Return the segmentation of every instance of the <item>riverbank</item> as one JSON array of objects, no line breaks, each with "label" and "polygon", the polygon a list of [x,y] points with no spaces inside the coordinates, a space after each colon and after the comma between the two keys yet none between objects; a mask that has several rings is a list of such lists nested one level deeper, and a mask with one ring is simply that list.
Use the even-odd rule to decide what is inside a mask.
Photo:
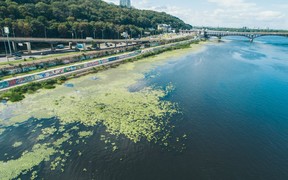
[{"label": "riverbank", "polygon": [[[117,86],[121,86],[121,88],[126,88],[143,78],[145,73],[149,71],[155,66],[165,63],[165,59],[180,56],[192,51],[196,52],[204,48],[205,43],[195,44],[189,48],[172,51],[142,59],[141,61],[136,61],[123,64],[116,68],[111,68],[104,71],[100,71],[94,75],[95,69],[91,70],[89,75],[81,76],[76,79],[72,77],[67,79],[68,81],[64,80],[52,85],[54,89],[45,88],[41,90],[37,89],[32,93],[27,92],[28,88],[22,87],[25,92],[25,99],[22,98],[21,102],[8,102],[0,104],[1,116],[1,120],[13,118],[13,121],[1,121],[7,123],[6,125],[11,125],[18,122],[18,115],[22,116],[20,122],[27,119],[31,116],[35,117],[44,118],[48,116],[43,114],[41,111],[34,111],[34,115],[31,110],[24,111],[29,107],[29,109],[36,109],[40,108],[35,104],[46,104],[45,99],[49,100],[52,95],[56,97],[67,96],[69,97],[71,93],[75,95],[79,91],[75,89],[79,89],[82,93],[87,87],[95,88],[95,92],[92,91],[91,94],[95,94],[97,92],[97,88],[101,88],[103,92],[108,91],[111,89],[118,89],[116,88],[110,87],[113,82],[117,83]],[[108,74],[111,79],[104,78],[104,74]],[[18,92],[12,89],[7,92]],[[33,114],[28,115],[26,112],[30,112]],[[17,109],[17,113],[13,110]],[[116,91],[115,94],[119,94]],[[25,108],[21,107],[24,105]],[[46,114],[46,111],[43,113]],[[15,107],[16,109],[12,108]]]},{"label": "riverbank", "polygon": [[161,49],[161,47],[155,50],[153,50],[147,49],[145,53],[140,54],[133,57],[118,61],[114,61],[112,65],[112,63],[107,63],[107,65],[102,65],[94,67],[90,70],[85,68],[83,72],[80,68],[80,71],[72,72],[73,74],[69,73],[68,75],[60,76],[56,77],[52,76],[53,79],[51,79],[41,82],[33,82],[29,84],[25,85],[21,85],[12,89],[11,89],[6,92],[0,94],[0,100],[10,101],[15,102],[20,101],[25,98],[24,94],[29,94],[33,93],[42,88],[49,89],[54,89],[56,84],[60,85],[62,84],[68,79],[75,77],[79,77],[79,75],[89,74],[89,73],[93,72],[97,72],[106,69],[110,67],[114,67],[122,63],[131,62],[152,56],[165,52],[179,49],[188,48],[193,44],[197,44],[200,42],[196,41],[188,41],[183,43],[172,46],[165,47]]},{"label": "riverbank", "polygon": [[[201,43],[192,45],[190,48],[180,49],[159,54],[153,54],[138,61],[135,59],[120,65],[116,68],[112,68],[102,71],[70,79],[61,85],[57,85],[53,90],[45,89],[39,90],[32,94],[27,94],[26,98],[19,102],[9,102],[0,104],[0,132],[5,135],[15,128],[25,129],[29,126],[29,147],[25,149],[26,139],[12,141],[11,147],[3,147],[2,153],[10,157],[9,148],[21,144],[23,145],[19,147],[26,151],[15,158],[8,159],[4,161],[0,159],[0,171],[3,177],[9,179],[18,177],[22,173],[34,175],[38,173],[34,170],[44,161],[46,171],[55,171],[63,174],[68,158],[76,153],[78,157],[83,157],[84,150],[75,150],[75,147],[84,145],[85,139],[96,136],[96,138],[104,143],[103,151],[117,154],[118,150],[121,146],[116,139],[125,139],[134,144],[144,141],[155,143],[167,148],[170,144],[171,136],[174,127],[170,121],[173,116],[180,112],[176,103],[165,100],[175,89],[174,85],[171,82],[159,87],[153,86],[146,86],[142,84],[142,80],[152,79],[158,76],[157,72],[153,74],[153,69],[163,66],[177,57],[184,56],[192,51],[197,52],[204,47]],[[177,138],[178,141],[186,138],[187,134],[182,134],[182,136]],[[103,127],[104,132],[96,130],[100,127]],[[93,148],[95,149],[102,150],[100,145]],[[125,161],[125,156],[117,161]],[[130,90],[132,86],[139,90]],[[7,171],[7,167],[15,171]],[[86,166],[83,171],[87,170]]]}]

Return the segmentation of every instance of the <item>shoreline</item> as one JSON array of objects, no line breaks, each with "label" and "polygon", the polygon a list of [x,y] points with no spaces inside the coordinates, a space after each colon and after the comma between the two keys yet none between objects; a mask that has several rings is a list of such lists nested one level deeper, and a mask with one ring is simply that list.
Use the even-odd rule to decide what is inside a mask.
[{"label": "shoreline", "polygon": [[[55,75],[47,78],[21,84],[0,90],[3,93],[0,93],[0,100],[2,100],[15,102],[23,100],[25,98],[24,94],[31,94],[35,92],[40,89],[54,89],[56,84],[60,85],[69,79],[70,79],[92,73],[97,73],[97,72],[111,68],[115,68],[117,66],[124,63],[131,62],[143,59],[152,56],[158,55],[168,51],[172,51],[182,49],[192,49],[190,45],[195,44],[203,43],[203,41],[189,40],[184,42],[173,43],[153,48],[149,48],[142,50],[146,53],[140,53],[133,56],[129,58],[129,53],[122,54],[121,56],[128,56],[127,58],[116,60],[102,64],[103,60],[99,60],[101,63],[99,63],[95,66],[85,68],[74,71],[68,72],[64,74]],[[53,71],[59,71],[60,68],[53,70],[48,70],[41,73],[42,74],[46,73]],[[90,61],[91,62],[98,62],[97,58],[96,60]],[[33,74],[26,76],[35,76]],[[81,65],[86,63],[78,63]],[[131,53],[133,55],[136,51]],[[35,73],[36,76],[39,73]],[[72,66],[74,67],[78,65]],[[112,58],[114,57],[109,57]]]},{"label": "shoreline", "polygon": [[[56,115],[55,114],[47,113],[47,111],[37,110],[38,106],[36,105],[34,106],[34,103],[46,104],[53,96],[57,97],[68,96],[78,94],[78,91],[82,93],[89,91],[86,95],[89,96],[93,93],[99,93],[119,88],[124,89],[128,89],[129,86],[135,84],[141,79],[145,78],[144,74],[149,71],[156,66],[162,65],[166,59],[174,57],[178,57],[186,54],[192,51],[193,52],[198,53],[201,49],[205,48],[206,42],[201,42],[201,43],[193,45],[189,48],[185,49],[180,49],[152,56],[144,59],[140,61],[136,61],[122,64],[116,68],[110,68],[104,71],[101,71],[97,73],[91,73],[75,78],[68,79],[67,84],[72,84],[75,86],[73,88],[69,88],[63,85],[58,85],[53,89],[38,89],[35,93],[27,94],[27,96],[19,102],[11,102],[9,101],[4,104],[0,102],[0,112],[2,111],[4,113],[0,113],[0,120],[2,120],[0,126],[6,127],[25,121],[31,117],[40,118],[49,118]],[[32,110],[33,108],[37,109],[36,110],[33,115]],[[130,74],[131,78],[127,78],[127,73]],[[135,68],[138,71],[134,72]],[[25,109],[28,108],[26,113]],[[29,106],[33,106],[30,109]],[[21,107],[24,105],[25,108]],[[108,80],[108,76],[110,79]],[[116,81],[114,80],[119,79]]]}]

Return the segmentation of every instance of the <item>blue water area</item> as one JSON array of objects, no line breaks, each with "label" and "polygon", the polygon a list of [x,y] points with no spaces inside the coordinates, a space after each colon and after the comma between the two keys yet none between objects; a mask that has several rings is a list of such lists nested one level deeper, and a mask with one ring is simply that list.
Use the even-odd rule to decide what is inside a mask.
[{"label": "blue water area", "polygon": [[[51,171],[48,163],[42,163],[39,167],[35,167],[40,178],[61,180],[68,179],[126,180],[257,180],[288,180],[288,174],[288,51],[287,47],[288,38],[274,37],[262,37],[251,43],[243,38],[225,38],[223,42],[206,45],[205,51],[188,53],[176,58],[168,59],[166,64],[158,67],[146,74],[146,78],[130,88],[131,91],[137,91],[147,86],[164,87],[171,82],[175,86],[175,90],[164,99],[177,103],[181,112],[171,119],[174,128],[169,139],[169,146],[166,147],[158,143],[150,143],[143,139],[140,143],[134,143],[122,136],[118,138],[110,136],[120,149],[114,152],[103,142],[99,140],[99,136],[104,133],[108,137],[104,126],[87,128],[94,131],[94,135],[81,144],[75,145],[64,144],[64,150],[72,150],[62,173],[59,169],[55,171]],[[41,132],[37,127],[37,121],[31,120],[0,135],[1,153],[0,160],[17,158],[25,150],[32,146],[33,138]],[[28,141],[17,151],[10,146],[18,139],[23,142]],[[44,127],[54,125],[57,119],[41,120]],[[36,135],[30,132],[36,128]],[[78,156],[78,151],[82,152],[82,156]],[[29,179],[28,175],[21,178]],[[10,153],[5,156],[5,151]],[[188,138],[182,138],[184,134]],[[80,127],[85,131],[85,127]],[[177,137],[181,141],[176,141]],[[83,171],[84,167],[87,171]]]}]

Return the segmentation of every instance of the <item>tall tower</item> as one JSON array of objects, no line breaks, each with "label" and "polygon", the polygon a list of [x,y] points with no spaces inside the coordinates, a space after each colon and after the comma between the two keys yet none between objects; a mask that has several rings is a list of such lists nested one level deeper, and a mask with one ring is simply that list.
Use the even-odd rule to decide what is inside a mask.
[{"label": "tall tower", "polygon": [[120,6],[125,7],[126,7],[130,8],[131,6],[131,1],[129,0],[120,0]]}]

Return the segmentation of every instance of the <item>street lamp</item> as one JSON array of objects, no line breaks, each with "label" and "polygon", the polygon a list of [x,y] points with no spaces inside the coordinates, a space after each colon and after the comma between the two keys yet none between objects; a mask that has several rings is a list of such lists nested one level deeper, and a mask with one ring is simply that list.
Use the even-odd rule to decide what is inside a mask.
[{"label": "street lamp", "polygon": [[[7,50],[6,43],[7,42],[3,41],[4,44],[6,57],[7,57]],[[2,31],[2,36],[5,37],[5,35],[3,29],[1,29]],[[7,59],[9,62],[8,58]]]},{"label": "street lamp", "polygon": [[81,30],[81,37],[83,40],[83,31],[85,30]]},{"label": "street lamp", "polygon": [[47,33],[46,26],[44,26],[44,35],[46,39],[47,37]]},{"label": "street lamp", "polygon": [[74,38],[74,30],[72,28],[71,32],[71,36],[73,40]]},{"label": "street lamp", "polygon": [[96,29],[94,29],[93,36],[94,34],[94,39],[96,39]]},{"label": "street lamp", "polygon": [[13,29],[13,35],[15,39],[15,27],[11,28]]},{"label": "street lamp", "polygon": [[4,31],[7,36],[7,40],[10,54],[10,56],[12,56],[11,45],[10,46],[9,34],[10,32],[8,27],[4,27]]},{"label": "street lamp", "polygon": [[104,39],[104,30],[102,28],[101,32],[102,30],[102,39]]}]

